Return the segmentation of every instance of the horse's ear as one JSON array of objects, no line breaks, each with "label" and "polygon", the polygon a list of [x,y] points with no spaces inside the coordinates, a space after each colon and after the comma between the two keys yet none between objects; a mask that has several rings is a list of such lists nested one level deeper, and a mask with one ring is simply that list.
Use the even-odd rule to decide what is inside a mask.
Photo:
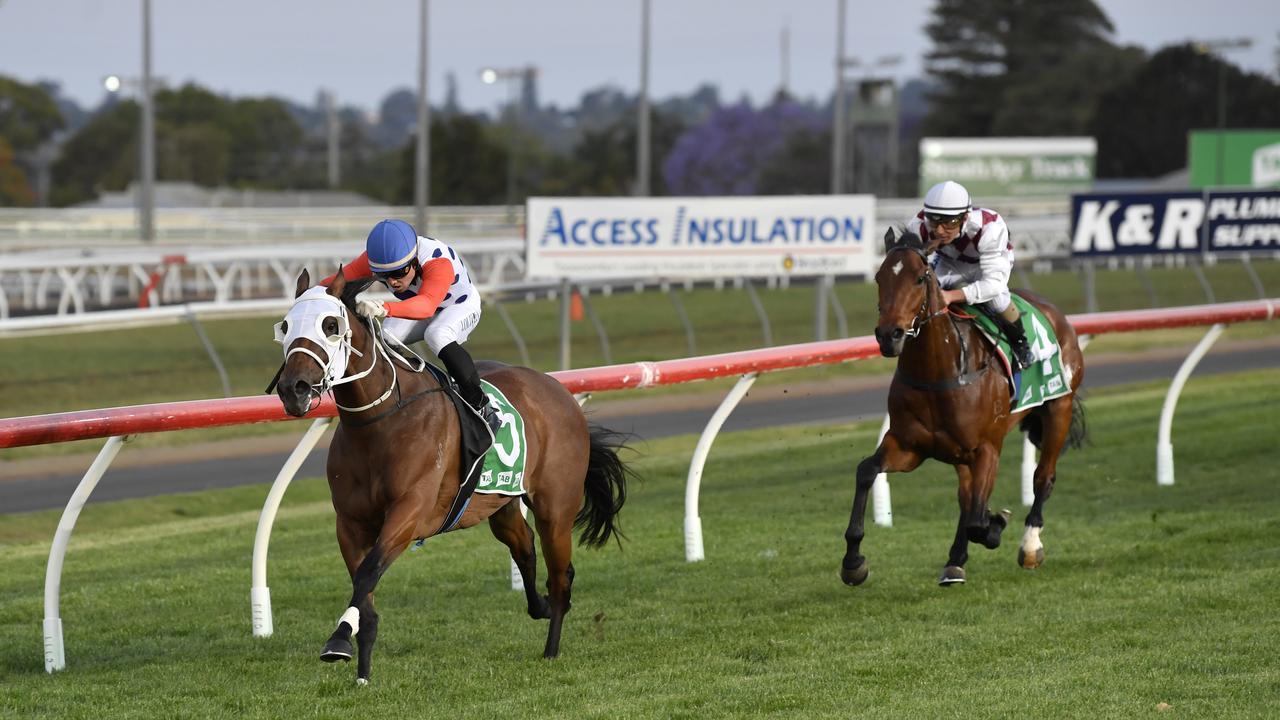
[{"label": "horse's ear", "polygon": [[341,298],[347,283],[343,270],[344,266],[340,264],[337,272],[327,291],[329,295],[336,297]]},{"label": "horse's ear", "polygon": [[886,253],[890,250],[894,248],[897,243],[898,237],[898,229],[893,226],[888,227],[884,236],[884,249]]},{"label": "horse's ear", "polygon": [[303,294],[311,286],[309,273],[307,269],[304,268],[298,277],[295,292],[295,299]]}]

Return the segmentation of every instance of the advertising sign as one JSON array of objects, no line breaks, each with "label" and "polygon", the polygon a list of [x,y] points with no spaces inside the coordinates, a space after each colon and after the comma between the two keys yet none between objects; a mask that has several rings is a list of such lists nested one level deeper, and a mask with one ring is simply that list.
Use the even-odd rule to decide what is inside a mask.
[{"label": "advertising sign", "polygon": [[1211,252],[1272,250],[1280,250],[1280,190],[1263,191],[1216,192],[1208,194],[1208,202],[1206,236],[1206,249]]},{"label": "advertising sign", "polygon": [[1207,130],[1189,132],[1189,173],[1191,187],[1206,188],[1218,186],[1252,187],[1257,188],[1280,187],[1280,129],[1267,130],[1230,130],[1222,132]]},{"label": "advertising sign", "polygon": [[1271,250],[1280,249],[1280,190],[1265,191],[1205,192],[1183,192],[1156,194],[1098,194],[1076,195],[1072,197],[1072,256],[1094,256]]},{"label": "advertising sign", "polygon": [[785,275],[871,274],[876,250],[874,196],[868,195],[824,196],[685,198],[529,198],[527,208],[526,247],[526,278],[531,279],[679,278],[754,277]]},{"label": "advertising sign", "polygon": [[1093,185],[1096,149],[1095,139],[1088,137],[1070,138],[923,138],[920,142],[920,195],[940,181],[953,180],[965,186],[975,199],[1018,196],[1063,195],[1075,192],[1087,192]]}]

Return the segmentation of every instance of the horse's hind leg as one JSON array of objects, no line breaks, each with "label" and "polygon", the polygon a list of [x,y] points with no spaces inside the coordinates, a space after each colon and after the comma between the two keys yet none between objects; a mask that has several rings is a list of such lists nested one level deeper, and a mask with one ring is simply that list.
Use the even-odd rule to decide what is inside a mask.
[{"label": "horse's hind leg", "polygon": [[841,567],[841,578],[844,583],[851,586],[859,585],[867,579],[869,570],[865,557],[860,554],[860,545],[864,537],[864,526],[867,497],[876,476],[881,472],[907,472],[918,466],[922,460],[922,455],[901,447],[891,429],[874,454],[864,459],[858,466],[856,476],[856,489],[848,526],[845,533],[846,551]]},{"label": "horse's hind leg", "polygon": [[574,572],[571,562],[573,515],[545,520],[540,516],[536,517],[538,531],[541,541],[545,563],[547,567],[547,585],[550,609],[550,624],[543,658],[553,658],[558,656],[560,639],[564,617],[571,608],[571,589]]},{"label": "horse's hind leg", "polygon": [[1056,478],[1056,465],[1068,435],[1072,419],[1072,396],[1068,395],[1051,401],[1045,406],[1042,417],[1043,427],[1040,450],[1040,457],[1035,470],[1033,482],[1034,500],[1025,520],[1024,533],[1018,554],[1018,564],[1025,569],[1035,569],[1043,563],[1045,555],[1040,536],[1043,525],[1043,507],[1051,494]]},{"label": "horse's hind leg", "polygon": [[491,515],[489,521],[490,529],[494,536],[509,548],[512,558],[520,572],[528,606],[529,616],[534,619],[546,619],[551,616],[548,598],[538,593],[536,586],[537,561],[533,532],[520,513],[520,500],[516,498]]}]

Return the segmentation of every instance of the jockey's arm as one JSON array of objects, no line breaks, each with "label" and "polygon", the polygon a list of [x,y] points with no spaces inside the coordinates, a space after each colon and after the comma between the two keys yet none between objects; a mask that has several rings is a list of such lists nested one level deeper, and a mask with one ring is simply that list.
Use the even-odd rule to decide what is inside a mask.
[{"label": "jockey's arm", "polygon": [[415,296],[403,301],[387,302],[385,305],[388,316],[416,320],[421,320],[433,317],[438,307],[443,300],[454,280],[455,275],[452,263],[449,259],[441,257],[432,259],[421,267],[422,276],[420,288]]},{"label": "jockey's arm", "polygon": [[[358,257],[342,267],[342,272],[345,279],[351,280],[371,277],[373,274],[368,259],[367,252],[360,254]],[[319,281],[319,285],[327,287],[336,279],[337,272]]]},{"label": "jockey's arm", "polygon": [[987,225],[979,244],[979,262],[982,278],[965,286],[963,290],[965,301],[970,304],[978,304],[991,300],[1007,288],[1012,269],[1012,264],[1008,251],[1009,237],[1007,227],[1002,220]]}]

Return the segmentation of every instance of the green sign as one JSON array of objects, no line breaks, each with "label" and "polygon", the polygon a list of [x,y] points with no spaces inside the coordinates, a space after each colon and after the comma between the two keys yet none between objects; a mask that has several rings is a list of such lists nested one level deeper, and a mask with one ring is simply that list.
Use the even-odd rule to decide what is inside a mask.
[{"label": "green sign", "polygon": [[1189,132],[1189,181],[1192,188],[1199,189],[1211,187],[1280,187],[1280,129],[1264,130],[1229,130],[1225,131],[1201,130]]},{"label": "green sign", "polygon": [[965,186],[975,198],[1064,195],[1092,190],[1094,176],[1096,144],[1093,138],[923,138],[920,142],[920,191],[922,195],[935,184],[947,180],[953,180]]}]

